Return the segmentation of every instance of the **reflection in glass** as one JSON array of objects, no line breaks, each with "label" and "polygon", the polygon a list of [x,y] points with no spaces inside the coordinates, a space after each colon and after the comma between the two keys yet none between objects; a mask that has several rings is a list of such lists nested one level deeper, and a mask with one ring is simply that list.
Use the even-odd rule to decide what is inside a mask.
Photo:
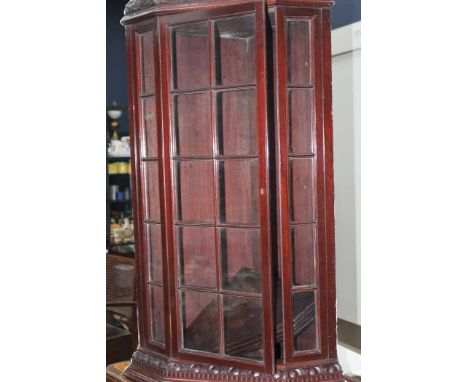
[{"label": "reflection in glass", "polygon": [[262,300],[258,298],[253,298],[229,296],[223,296],[223,307],[225,346],[225,353],[228,355],[257,360],[263,360],[263,343]]},{"label": "reflection in glass", "polygon": [[297,159],[290,159],[290,203],[291,221],[298,223],[313,222],[315,218],[315,189],[314,160],[313,158],[305,158]]},{"label": "reflection in glass", "polygon": [[150,297],[151,309],[150,313],[151,321],[151,336],[153,341],[158,342],[162,346],[164,346],[165,339],[164,318],[164,296],[162,287],[151,285],[153,286],[149,286],[150,290]]},{"label": "reflection in glass", "polygon": [[160,224],[154,224],[150,223],[146,224],[148,240],[149,274],[149,281],[161,283],[163,282],[163,275],[162,252],[162,243],[161,228]]},{"label": "reflection in glass", "polygon": [[210,114],[210,93],[205,93],[196,93],[180,95],[174,97],[174,122],[175,144],[175,155],[180,156],[212,156],[212,144]]},{"label": "reflection in glass", "polygon": [[153,31],[149,31],[141,34],[137,34],[138,37],[140,66],[141,67],[140,76],[140,94],[146,94],[154,92],[155,77],[154,68],[154,58],[153,35]]},{"label": "reflection in glass", "polygon": [[300,351],[315,350],[317,347],[317,336],[315,300],[315,293],[312,291],[306,291],[304,292],[299,292],[293,293],[293,306],[294,328],[294,351]]},{"label": "reflection in glass", "polygon": [[173,89],[197,89],[208,88],[210,85],[209,62],[208,21],[191,23],[172,28],[172,55],[173,63],[172,67]]},{"label": "reflection in glass", "polygon": [[310,154],[314,153],[315,127],[314,122],[313,89],[289,89],[288,105],[289,127],[289,152],[293,154]]},{"label": "reflection in glass", "polygon": [[256,155],[258,150],[257,145],[256,96],[256,90],[243,90],[218,92],[216,100],[217,104],[217,125],[218,155]]},{"label": "reflection in glass", "polygon": [[215,22],[215,70],[216,84],[227,86],[255,83],[256,74],[255,55],[255,19],[254,14],[243,16],[220,20]]},{"label": "reflection in glass", "polygon": [[287,20],[287,54],[288,76],[288,83],[296,85],[308,85],[312,84],[312,62],[310,20]]},{"label": "reflection in glass", "polygon": [[176,239],[178,251],[180,272],[180,284],[183,285],[216,288],[216,262],[215,239],[215,229],[212,227],[189,227],[176,227],[177,233]]},{"label": "reflection in glass", "polygon": [[257,159],[251,159],[247,160],[229,160],[219,161],[219,218],[222,223],[258,224],[259,220],[258,211],[259,205],[258,168],[258,163]]},{"label": "reflection in glass", "polygon": [[141,99],[142,115],[142,123],[144,139],[143,157],[151,157],[155,158],[158,157],[158,151],[157,130],[156,121],[155,98],[153,97],[149,97],[147,98]]},{"label": "reflection in glass", "polygon": [[205,161],[189,160],[191,161],[175,161],[175,166],[177,190],[177,220],[187,222],[214,222],[213,189],[213,164],[211,160]]},{"label": "reflection in glass", "polygon": [[184,349],[196,350],[214,353],[219,353],[219,348],[218,310],[218,306],[216,294],[187,291],[181,292],[183,344]]},{"label": "reflection in glass", "polygon": [[159,180],[158,161],[146,161],[142,163],[144,168],[144,173],[146,180],[145,184],[146,186],[146,220],[156,221],[159,222],[160,220],[160,211],[159,188]]},{"label": "reflection in glass", "polygon": [[228,290],[252,292],[259,293],[261,289],[260,266],[260,230],[255,228],[220,228],[219,230],[220,240],[219,238],[222,266],[222,281],[223,289]]},{"label": "reflection in glass", "polygon": [[315,224],[309,224],[305,225],[300,225],[291,227],[291,242],[293,262],[293,284],[297,286],[304,285],[311,285],[315,284],[315,256],[316,234],[316,229]]}]

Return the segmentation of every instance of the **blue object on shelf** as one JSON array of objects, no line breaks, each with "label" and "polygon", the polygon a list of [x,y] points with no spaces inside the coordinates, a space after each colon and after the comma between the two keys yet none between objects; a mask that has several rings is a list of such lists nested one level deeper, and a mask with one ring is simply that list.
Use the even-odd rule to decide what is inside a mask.
[{"label": "blue object on shelf", "polygon": [[116,200],[122,201],[125,200],[125,193],[121,191],[120,191],[116,193]]}]

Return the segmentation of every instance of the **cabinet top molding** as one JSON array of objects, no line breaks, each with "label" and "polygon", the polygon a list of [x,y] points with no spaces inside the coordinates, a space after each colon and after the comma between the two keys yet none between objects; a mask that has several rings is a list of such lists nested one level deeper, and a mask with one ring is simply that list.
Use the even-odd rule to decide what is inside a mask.
[{"label": "cabinet top molding", "polygon": [[[125,5],[123,23],[128,20],[134,17],[143,16],[154,11],[164,12],[179,10],[189,7],[191,8],[198,7],[202,8],[220,5],[232,5],[245,2],[260,1],[258,0],[246,0],[241,2],[233,0],[131,0]],[[322,6],[329,7],[334,4],[334,0],[266,0],[267,5],[271,6],[280,5],[303,6]]]}]

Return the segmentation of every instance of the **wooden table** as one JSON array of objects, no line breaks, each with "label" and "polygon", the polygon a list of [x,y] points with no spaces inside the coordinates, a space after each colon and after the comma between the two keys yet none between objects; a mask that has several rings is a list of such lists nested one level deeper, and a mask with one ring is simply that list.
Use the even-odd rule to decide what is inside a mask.
[{"label": "wooden table", "polygon": [[120,362],[109,365],[106,369],[106,382],[131,382],[131,380],[123,376],[122,373],[124,372],[130,361],[122,361],[124,362]]}]

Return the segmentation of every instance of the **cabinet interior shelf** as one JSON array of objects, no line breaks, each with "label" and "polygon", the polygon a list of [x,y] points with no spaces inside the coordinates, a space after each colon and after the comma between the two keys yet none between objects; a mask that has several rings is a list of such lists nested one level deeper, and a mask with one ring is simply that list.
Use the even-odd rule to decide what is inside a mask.
[{"label": "cabinet interior shelf", "polygon": [[108,244],[109,249],[110,248],[114,247],[118,247],[128,245],[133,245],[136,243],[132,242],[127,242],[125,243],[120,243]]},{"label": "cabinet interior shelf", "polygon": [[131,175],[128,173],[119,173],[115,174],[107,174],[111,177],[125,179],[123,178],[127,178]]},{"label": "cabinet interior shelf", "polygon": [[130,157],[107,157],[107,161],[112,162],[129,161],[130,159]]}]

